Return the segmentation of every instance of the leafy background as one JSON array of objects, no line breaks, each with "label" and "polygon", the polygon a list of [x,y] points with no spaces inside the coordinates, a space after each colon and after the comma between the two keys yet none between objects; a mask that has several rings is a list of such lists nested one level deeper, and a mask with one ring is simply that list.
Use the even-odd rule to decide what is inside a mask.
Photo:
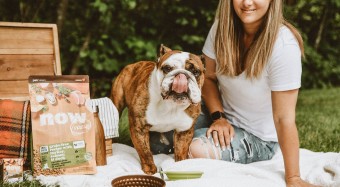
[{"label": "leafy background", "polygon": [[[206,37],[213,22],[218,0],[0,0],[0,21],[16,22],[55,23],[58,27],[62,74],[86,74],[90,76],[91,84],[91,98],[109,97],[112,81],[120,70],[126,65],[141,60],[155,60],[157,55],[158,47],[162,43],[171,48],[193,52],[200,55]],[[340,68],[339,63],[340,51],[340,0],[285,0],[284,16],[299,29],[304,39],[306,57],[303,61],[302,89],[297,106],[297,123],[299,132],[301,147],[316,151],[340,152]],[[120,128],[120,142],[131,144],[127,127],[128,120],[125,112],[120,124],[125,128]],[[20,183],[16,185],[10,184],[5,184],[0,181],[0,186],[41,186],[37,181]]]},{"label": "leafy background", "polygon": [[[141,60],[155,60],[160,43],[172,48],[200,54],[207,34],[213,22],[218,0],[90,0],[56,0],[52,1],[44,0],[0,0],[0,15],[1,21],[20,22],[56,23],[58,27],[62,71],[63,75],[74,74],[86,74],[90,76],[91,82],[91,98],[109,96],[112,81],[117,74],[125,65]],[[303,61],[303,89],[336,87],[340,85],[339,51],[340,47],[339,33],[340,27],[340,0],[285,0],[285,17],[297,27],[301,32],[305,41],[306,57]]]}]

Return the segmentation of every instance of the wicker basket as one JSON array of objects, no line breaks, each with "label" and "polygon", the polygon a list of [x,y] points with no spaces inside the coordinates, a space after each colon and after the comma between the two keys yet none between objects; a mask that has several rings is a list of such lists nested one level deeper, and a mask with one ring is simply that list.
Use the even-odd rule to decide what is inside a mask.
[{"label": "wicker basket", "polygon": [[111,182],[112,186],[113,187],[165,187],[165,181],[159,178],[153,176],[145,175],[126,175],[128,176],[123,176],[116,178]]}]

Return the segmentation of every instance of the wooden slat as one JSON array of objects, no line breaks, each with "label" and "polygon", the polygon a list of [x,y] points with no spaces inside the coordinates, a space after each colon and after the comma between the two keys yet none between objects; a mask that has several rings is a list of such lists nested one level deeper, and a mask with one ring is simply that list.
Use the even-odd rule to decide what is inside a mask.
[{"label": "wooden slat", "polygon": [[28,80],[23,80],[19,81],[0,81],[0,98],[2,99],[16,97],[24,97],[28,98]]},{"label": "wooden slat", "polygon": [[4,94],[0,93],[0,99],[8,99],[18,101],[25,101],[30,100],[28,93],[22,94]]},{"label": "wooden slat", "polygon": [[58,37],[58,33],[56,24],[34,23],[4,22],[0,22],[0,99],[28,100],[28,77],[31,75],[61,75],[61,68],[59,46]]},{"label": "wooden slat", "polygon": [[52,49],[0,49],[0,54],[38,54],[36,55],[42,54],[40,55],[49,54],[54,54],[54,50]]},{"label": "wooden slat", "polygon": [[62,75],[61,68],[60,54],[59,47],[58,32],[57,27],[54,23],[54,25],[52,25],[53,32],[54,48],[55,65],[55,71],[56,75]]},{"label": "wooden slat", "polygon": [[[40,49],[45,49],[43,50],[38,50],[34,52],[42,52],[40,54],[46,54],[43,52],[48,52],[47,54],[51,54],[50,50],[54,51],[54,42],[53,44],[54,39],[52,30],[49,28],[26,28],[0,27],[0,49],[4,50],[0,52],[0,54],[8,54],[5,49],[9,49],[11,53],[10,54],[23,54],[22,51],[28,50],[28,54],[32,54],[29,50]],[[19,51],[16,53],[15,50]],[[37,53],[32,53],[35,54]]]},{"label": "wooden slat", "polygon": [[8,27],[6,26],[15,27],[31,27],[35,28],[39,27],[44,28],[50,28],[55,27],[55,24],[38,23],[31,23],[15,22],[0,22],[0,26],[4,26]]},{"label": "wooden slat", "polygon": [[30,75],[53,75],[55,74],[54,61],[54,55],[0,55],[0,80],[27,80]]}]

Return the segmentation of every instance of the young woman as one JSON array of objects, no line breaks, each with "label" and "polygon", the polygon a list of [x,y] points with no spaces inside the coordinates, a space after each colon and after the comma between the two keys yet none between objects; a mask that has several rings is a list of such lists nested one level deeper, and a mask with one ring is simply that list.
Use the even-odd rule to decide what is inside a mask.
[{"label": "young woman", "polygon": [[220,0],[218,7],[215,21],[207,37],[203,50],[206,63],[206,77],[202,93],[204,101],[203,113],[199,118],[196,127],[208,127],[195,130],[195,137],[191,143],[189,157],[194,158],[210,158],[242,163],[247,163],[271,159],[279,145],[283,155],[285,167],[285,179],[288,186],[312,186],[300,178],[299,165],[299,141],[295,121],[295,110],[298,94],[301,83],[301,57],[303,53],[303,43],[300,35],[294,27],[284,20],[282,10],[282,0]]}]

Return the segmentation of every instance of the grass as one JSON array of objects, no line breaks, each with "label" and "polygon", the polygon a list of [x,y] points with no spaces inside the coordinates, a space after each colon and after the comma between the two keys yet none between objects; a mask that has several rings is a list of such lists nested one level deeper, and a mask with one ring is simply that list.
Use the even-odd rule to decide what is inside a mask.
[{"label": "grass", "polygon": [[317,152],[340,152],[340,88],[331,88],[333,89],[310,90],[304,90],[300,91],[296,112],[296,121],[300,139],[300,147],[308,149]]},{"label": "grass", "polygon": [[3,187],[45,187],[38,182],[40,181],[27,181],[19,182],[11,183],[7,183],[0,181],[0,186]]},{"label": "grass", "polygon": [[[303,90],[300,91],[296,110],[296,122],[299,134],[300,142],[300,147],[311,150],[315,152],[340,152],[340,87],[338,88],[325,89]],[[120,128],[119,129],[120,137],[113,141],[117,142],[132,145],[130,138],[128,126],[127,110],[124,110],[119,124]]]},{"label": "grass", "polygon": [[[300,147],[311,150],[315,152],[340,152],[340,142],[339,144],[340,136],[340,86],[339,88],[307,90],[301,90],[299,95],[296,112],[296,120],[300,141]],[[115,139],[114,142],[123,143],[128,145],[132,145],[130,138],[128,126],[127,110],[124,110],[119,123],[120,128],[119,129],[120,137]],[[12,184],[4,183],[0,182],[0,186],[9,187],[20,187],[24,186],[33,187],[39,187],[43,185],[36,181],[24,181],[24,182]]]}]

